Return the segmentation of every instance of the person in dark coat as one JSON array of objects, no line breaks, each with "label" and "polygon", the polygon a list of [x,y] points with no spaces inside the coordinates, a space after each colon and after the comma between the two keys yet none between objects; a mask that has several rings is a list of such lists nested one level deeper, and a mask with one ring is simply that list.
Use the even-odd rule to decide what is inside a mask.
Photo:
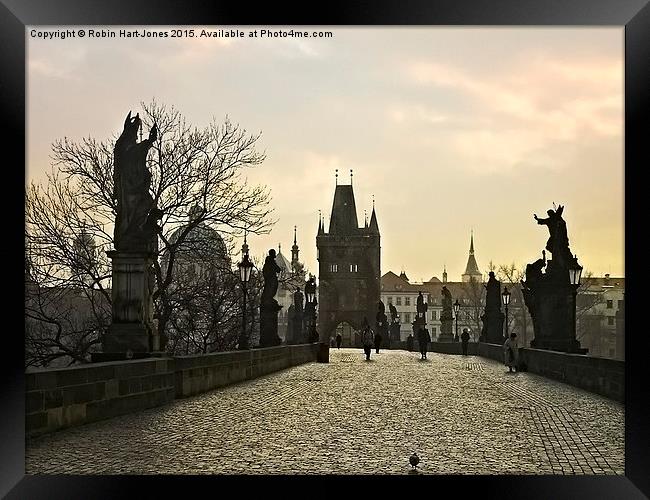
[{"label": "person in dark coat", "polygon": [[375,334],[374,339],[374,344],[376,351],[377,355],[379,352],[380,345],[382,341],[382,337],[378,330]]},{"label": "person in dark coat", "polygon": [[340,349],[342,341],[342,337],[340,333],[337,333],[336,338],[336,343],[337,349]]},{"label": "person in dark coat", "polygon": [[465,327],[461,335],[462,347],[462,354],[467,356],[468,352],[468,344],[470,337],[470,336],[467,329]]},{"label": "person in dark coat", "polygon": [[409,334],[406,341],[407,349],[410,353],[413,349],[414,338],[412,334]]},{"label": "person in dark coat", "polygon": [[374,335],[368,323],[367,318],[364,318],[362,334],[362,341],[364,352],[366,356],[366,360],[370,360],[371,351],[373,346]]},{"label": "person in dark coat", "polygon": [[420,328],[418,335],[418,341],[421,355],[421,359],[426,360],[427,356],[428,345],[431,340],[430,334],[429,334],[428,330],[424,328]]}]

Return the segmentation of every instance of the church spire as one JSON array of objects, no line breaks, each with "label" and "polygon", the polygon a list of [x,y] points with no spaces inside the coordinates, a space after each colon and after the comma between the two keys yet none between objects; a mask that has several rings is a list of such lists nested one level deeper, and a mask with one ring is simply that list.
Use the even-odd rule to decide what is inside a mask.
[{"label": "church spire", "polygon": [[446,263],[443,268],[443,279],[442,281],[443,283],[447,283],[447,278]]},{"label": "church spire", "polygon": [[480,281],[482,280],[482,274],[479,269],[476,261],[474,249],[473,236],[473,229],[471,232],[471,236],[469,254],[465,272],[462,276],[462,282],[470,282],[471,280]]},{"label": "church spire", "polygon": [[299,262],[299,248],[297,244],[297,235],[296,237],[297,226],[294,226],[294,243],[291,250],[292,256],[291,264],[294,271],[297,270],[297,266]]}]

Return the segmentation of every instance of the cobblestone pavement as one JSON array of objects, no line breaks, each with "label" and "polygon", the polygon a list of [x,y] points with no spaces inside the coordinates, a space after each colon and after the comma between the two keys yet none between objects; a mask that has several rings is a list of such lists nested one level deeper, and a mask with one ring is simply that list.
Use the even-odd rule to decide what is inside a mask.
[{"label": "cobblestone pavement", "polygon": [[400,474],[413,473],[407,459],[416,450],[422,461],[418,469],[423,474],[624,474],[624,405],[567,385],[527,373],[509,374],[503,365],[486,358],[429,353],[427,361],[420,361],[418,352],[382,351],[366,363],[361,349],[331,349],[329,364],[312,363],[187,399],[178,400],[166,406],[50,434],[27,443],[26,468],[27,474],[54,473],[87,474]]}]

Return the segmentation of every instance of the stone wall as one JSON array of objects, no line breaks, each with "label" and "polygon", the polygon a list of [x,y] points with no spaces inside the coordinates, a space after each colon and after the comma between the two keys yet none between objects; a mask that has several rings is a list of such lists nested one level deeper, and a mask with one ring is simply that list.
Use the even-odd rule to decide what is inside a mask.
[{"label": "stone wall", "polygon": [[194,395],[227,385],[259,377],[277,371],[316,360],[318,351],[318,343],[313,344],[289,345],[241,351],[212,353],[207,355],[188,356],[176,357],[175,385],[177,398]]},{"label": "stone wall", "polygon": [[[519,348],[519,359],[520,369],[569,384],[604,396],[620,402],[624,402],[625,365],[624,361],[539,349],[525,348]],[[480,343],[479,355],[496,360],[503,363],[504,359],[502,345]]]},{"label": "stone wall", "polygon": [[174,360],[167,358],[158,358],[116,362],[108,362],[77,366],[69,368],[40,370],[26,373],[26,434],[32,436],[120,415],[165,404],[173,400],[175,395],[174,382]]},{"label": "stone wall", "polygon": [[152,358],[136,360],[95,363],[60,369],[35,370],[26,373],[26,435],[30,437],[166,404],[179,397],[191,396],[230,384],[254,378],[293,366],[317,360],[319,353],[319,344],[295,345],[171,358]]}]

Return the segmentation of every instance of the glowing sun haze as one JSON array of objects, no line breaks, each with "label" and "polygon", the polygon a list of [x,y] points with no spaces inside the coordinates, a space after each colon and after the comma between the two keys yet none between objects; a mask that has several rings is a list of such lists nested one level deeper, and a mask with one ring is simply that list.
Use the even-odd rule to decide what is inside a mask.
[{"label": "glowing sun haze", "polygon": [[28,180],[43,181],[50,166],[50,144],[58,138],[80,139],[89,135],[103,141],[120,132],[125,115],[150,99],[176,107],[192,123],[205,127],[212,117],[228,117],[251,132],[263,131],[258,147],[267,153],[267,161],[246,173],[250,182],[269,186],[277,223],[268,235],[248,237],[252,254],[260,256],[279,243],[289,259],[295,224],[302,257],[311,273],[317,274],[315,239],[319,208],[328,218],[334,194],[334,170],[339,168],[339,183],[349,184],[351,168],[360,224],[365,210],[370,214],[374,194],[382,241],[382,272],[405,270],[411,281],[440,277],[445,264],[451,280],[458,280],[466,265],[471,228],[479,267],[486,274],[489,262],[525,264],[539,258],[549,232],[534,222],[533,213],[543,216],[553,203],[564,204],[571,248],[587,271],[624,275],[623,148],[623,28],[357,28],[317,27],[334,32],[332,38],[232,39],[169,38],[161,39],[39,39],[28,37]]}]

